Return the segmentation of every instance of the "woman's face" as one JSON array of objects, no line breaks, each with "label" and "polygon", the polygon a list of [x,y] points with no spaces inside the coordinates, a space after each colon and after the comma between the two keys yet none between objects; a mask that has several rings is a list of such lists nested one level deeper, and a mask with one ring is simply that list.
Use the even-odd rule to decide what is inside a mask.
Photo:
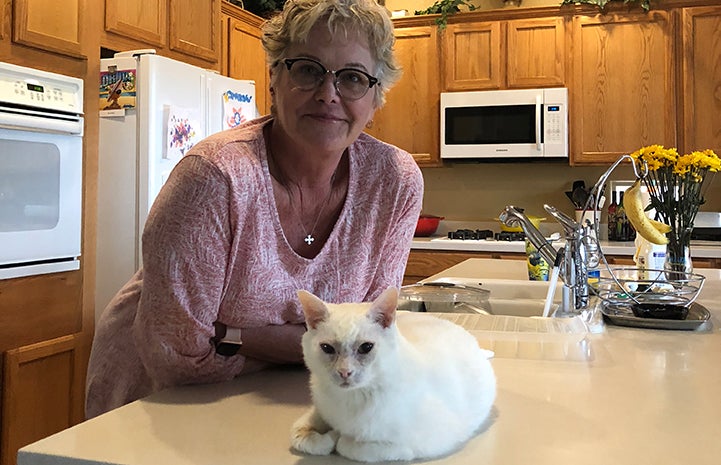
[{"label": "woman's face", "polygon": [[[287,66],[282,61],[271,71],[278,74],[273,81],[272,93],[277,121],[285,132],[295,143],[312,150],[340,153],[348,147],[361,133],[374,114],[374,89],[369,89],[364,96],[356,100],[345,99],[339,95],[334,85],[334,76],[330,73],[326,74],[321,84],[311,90],[301,90],[291,80]],[[372,75],[375,65],[366,38],[356,33],[349,33],[347,39],[341,32],[333,38],[325,24],[315,24],[310,33],[306,44],[292,44],[287,53],[288,58],[309,58],[321,63],[327,70],[339,70],[345,68],[358,69]]]}]

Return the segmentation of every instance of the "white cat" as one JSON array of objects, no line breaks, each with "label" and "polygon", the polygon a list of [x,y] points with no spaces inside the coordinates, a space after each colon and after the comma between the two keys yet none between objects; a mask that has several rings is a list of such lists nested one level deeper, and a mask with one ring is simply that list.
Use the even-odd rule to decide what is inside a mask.
[{"label": "white cat", "polygon": [[451,453],[475,434],[489,415],[496,393],[495,377],[489,359],[494,354],[479,347],[474,337],[458,325],[420,313],[396,312],[398,290],[390,287],[372,303],[328,304],[306,291],[297,292],[309,327],[302,341],[305,362],[311,373],[311,390],[314,406],[293,424],[291,432],[292,447],[301,452],[326,456],[334,451],[350,459],[367,462],[429,458]]}]

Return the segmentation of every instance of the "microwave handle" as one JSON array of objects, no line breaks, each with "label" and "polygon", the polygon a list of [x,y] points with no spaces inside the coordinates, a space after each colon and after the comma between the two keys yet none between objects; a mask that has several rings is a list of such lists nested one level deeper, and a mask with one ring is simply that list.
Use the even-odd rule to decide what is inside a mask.
[{"label": "microwave handle", "polygon": [[542,102],[541,95],[537,95],[536,98],[536,119],[535,117],[536,124],[535,128],[536,146],[538,152],[541,152],[542,148],[541,137],[541,132]]}]

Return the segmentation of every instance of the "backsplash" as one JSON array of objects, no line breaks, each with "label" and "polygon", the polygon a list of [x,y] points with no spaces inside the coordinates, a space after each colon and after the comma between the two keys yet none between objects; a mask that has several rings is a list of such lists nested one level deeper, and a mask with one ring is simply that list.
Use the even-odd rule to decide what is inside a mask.
[{"label": "backsplash", "polygon": [[[496,218],[504,206],[510,204],[526,209],[527,213],[539,216],[547,216],[543,208],[544,203],[552,205],[572,216],[575,208],[563,192],[570,190],[573,180],[582,179],[590,188],[609,166],[587,167],[571,167],[564,163],[532,162],[514,163],[454,163],[441,168],[422,168],[425,190],[423,212],[443,216],[448,220],[463,221],[491,221]],[[721,211],[721,179],[714,179],[705,196],[708,202],[700,208],[704,211]],[[610,179],[634,179],[630,167],[618,167]],[[611,202],[607,195],[606,206]],[[602,222],[606,221],[604,213]]]}]

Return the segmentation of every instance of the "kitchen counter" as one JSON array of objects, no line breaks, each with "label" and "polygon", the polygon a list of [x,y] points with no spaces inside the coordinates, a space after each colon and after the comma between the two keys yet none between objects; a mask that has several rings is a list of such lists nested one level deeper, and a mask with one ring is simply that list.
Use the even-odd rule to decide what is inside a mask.
[{"label": "kitchen counter", "polygon": [[[444,236],[434,236],[432,237],[415,237],[410,248],[418,250],[425,250],[481,252],[510,252],[525,253],[525,241],[496,241],[474,240],[441,240]],[[621,242],[601,240],[599,242],[603,251],[606,255],[627,256],[633,256],[635,252],[634,242]],[[692,258],[721,258],[721,242],[716,245],[702,245],[692,244],[690,248]],[[557,248],[563,243],[554,241],[553,248]]]},{"label": "kitchen counter", "polygon": [[[490,425],[455,454],[426,463],[450,464],[519,465],[601,464],[628,465],[651,464],[717,464],[721,458],[721,443],[718,439],[721,410],[721,270],[698,270],[709,277],[699,299],[712,313],[711,321],[695,332],[608,327],[601,333],[586,335],[588,357],[582,360],[537,360],[496,357],[493,362],[498,382],[498,395]],[[140,465],[172,464],[177,465],[246,463],[256,465],[353,463],[337,456],[313,457],[294,453],[289,447],[288,432],[291,424],[310,404],[306,372],[299,368],[265,371],[221,384],[173,388],[140,400],[20,449],[18,465],[114,463]],[[437,276],[472,277],[498,262],[472,258]]]}]

